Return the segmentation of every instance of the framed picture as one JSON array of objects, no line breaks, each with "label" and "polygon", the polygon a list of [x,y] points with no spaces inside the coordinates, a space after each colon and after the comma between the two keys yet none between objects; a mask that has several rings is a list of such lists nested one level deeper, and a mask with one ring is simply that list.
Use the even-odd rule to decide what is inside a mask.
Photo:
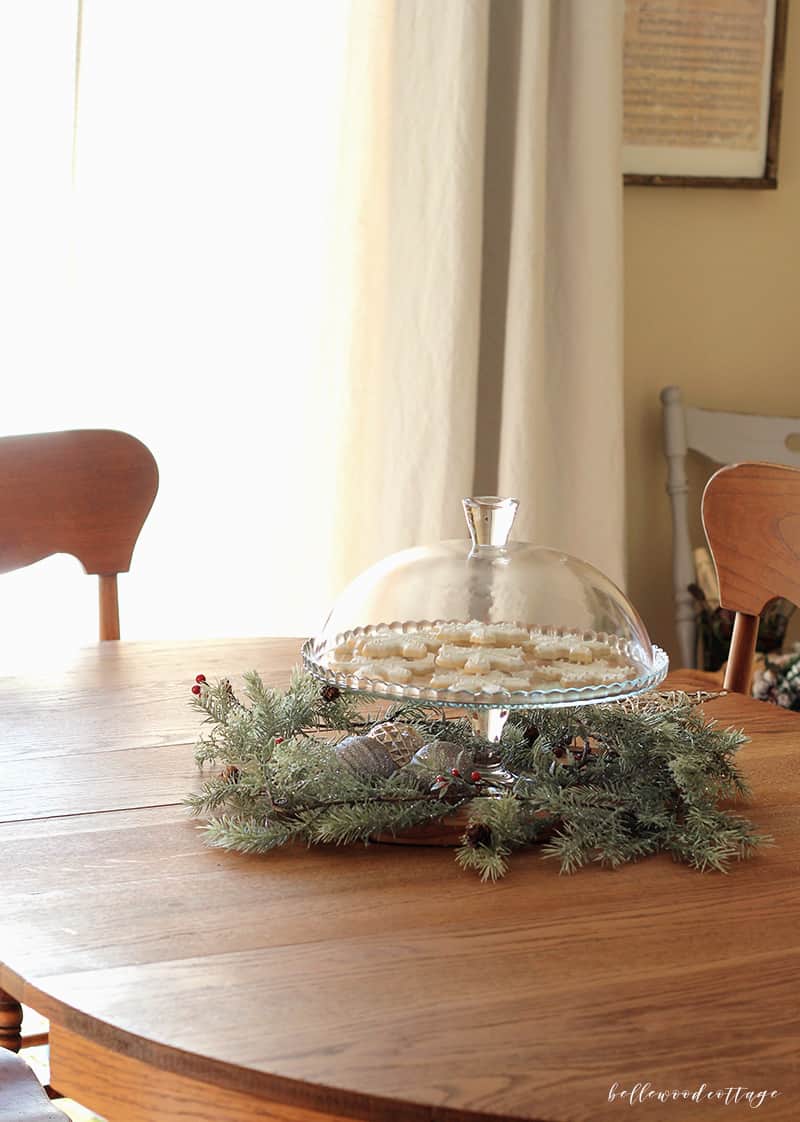
[{"label": "framed picture", "polygon": [[629,185],[776,188],[788,0],[625,0],[623,151],[624,182]]}]

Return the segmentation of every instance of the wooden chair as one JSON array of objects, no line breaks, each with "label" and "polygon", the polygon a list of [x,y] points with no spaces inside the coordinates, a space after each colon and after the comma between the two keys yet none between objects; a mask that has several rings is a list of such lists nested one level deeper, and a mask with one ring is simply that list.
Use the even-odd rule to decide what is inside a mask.
[{"label": "wooden chair", "polygon": [[83,430],[0,438],[0,574],[24,567],[56,553],[72,554],[81,561],[86,572],[99,576],[99,636],[101,640],[119,639],[117,574],[129,570],[133,549],[158,489],[158,470],[153,456],[143,444],[128,434],[109,430]]},{"label": "wooden chair", "polygon": [[52,1105],[47,1095],[31,1069],[23,1059],[11,1052],[0,1048],[0,1119],[16,1122],[69,1122],[67,1115]]},{"label": "wooden chair", "polygon": [[749,693],[760,612],[769,600],[780,596],[800,605],[800,470],[768,463],[741,463],[718,470],[706,485],[702,501],[703,524],[718,576],[721,606],[736,612],[729,658],[724,683],[725,688],[740,693]]},{"label": "wooden chair", "polygon": [[[24,567],[57,553],[68,553],[79,559],[87,573],[99,576],[99,639],[116,640],[120,637],[117,574],[129,570],[134,547],[158,490],[158,470],[152,454],[140,441],[125,433],[109,430],[80,430],[0,438],[0,574]],[[16,1000],[0,989],[0,1051],[6,1064],[5,1051],[46,1042],[46,1033],[21,1037],[22,1009]],[[41,1118],[63,1117],[59,1111]]]},{"label": "wooden chair", "polygon": [[689,526],[689,505],[686,460],[689,449],[699,452],[718,464],[733,464],[744,460],[761,461],[800,467],[800,419],[760,416],[685,407],[679,386],[664,387],[660,394],[663,410],[664,449],[668,467],[667,492],[670,498],[673,528],[673,580],[676,628],[682,665],[693,668],[696,658],[696,628],[694,607],[688,586],[696,580]]}]

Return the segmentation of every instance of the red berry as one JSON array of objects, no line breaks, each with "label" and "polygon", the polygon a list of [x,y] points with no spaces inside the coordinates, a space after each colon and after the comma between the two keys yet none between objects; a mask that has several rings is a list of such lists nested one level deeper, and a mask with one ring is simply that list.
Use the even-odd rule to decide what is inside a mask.
[{"label": "red berry", "polygon": [[191,687],[191,692],[195,695],[199,695],[201,692],[201,687],[196,684]]},{"label": "red berry", "polygon": [[473,770],[470,775],[471,782],[479,782],[482,777],[480,772],[476,770]]},{"label": "red berry", "polygon": [[206,681],[206,676],[203,674],[198,674],[195,680],[198,684],[207,682]]},{"label": "red berry", "polygon": [[445,777],[441,775],[437,775],[435,781],[437,783],[447,783],[447,781]]},{"label": "red berry", "polygon": [[275,736],[274,738],[274,742],[275,744],[279,744],[283,742],[284,738],[281,736]]},{"label": "red berry", "polygon": [[460,778],[461,774],[458,768],[454,767],[451,770],[451,774],[453,777]]}]

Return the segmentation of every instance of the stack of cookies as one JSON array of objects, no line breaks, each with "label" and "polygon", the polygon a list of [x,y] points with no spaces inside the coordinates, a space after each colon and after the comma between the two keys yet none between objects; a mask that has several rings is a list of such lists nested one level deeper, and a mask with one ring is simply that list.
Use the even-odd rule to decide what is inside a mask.
[{"label": "stack of cookies", "polygon": [[403,633],[387,627],[372,628],[368,634],[347,634],[323,657],[324,664],[330,671],[349,675],[358,682],[375,682],[458,693],[487,694],[573,688],[620,683],[637,677],[641,669],[622,653],[613,639],[587,639],[580,635],[555,635],[509,623],[487,624],[475,621],[422,624]]}]

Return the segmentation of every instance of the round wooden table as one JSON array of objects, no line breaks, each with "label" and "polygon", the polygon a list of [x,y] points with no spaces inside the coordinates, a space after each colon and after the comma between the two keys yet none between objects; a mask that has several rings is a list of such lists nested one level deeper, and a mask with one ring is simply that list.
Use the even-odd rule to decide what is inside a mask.
[{"label": "round wooden table", "polygon": [[[612,872],[593,867],[568,878],[533,851],[517,855],[506,879],[492,886],[457,868],[450,850],[385,846],[284,850],[260,857],[207,849],[180,800],[201,782],[192,758],[201,718],[186,704],[195,673],[216,677],[258,668],[269,683],[285,684],[300,649],[298,640],[239,640],[175,644],[111,643],[96,645],[38,673],[0,679],[0,850],[4,854],[0,934],[0,986],[51,1017],[52,1083],[115,1122],[364,1119],[386,1122],[467,1122],[486,1118],[596,1122],[626,1116],[666,1119],[736,1118],[732,1103],[708,1095],[738,1088],[777,1093],[763,1103],[765,1118],[800,1118],[799,1023],[800,720],[796,716],[732,695],[707,704],[708,714],[745,728],[753,738],[740,758],[755,795],[747,814],[778,843],[725,876],[697,873],[659,857]],[[665,1104],[647,1094],[684,1091],[701,1096]]]}]

